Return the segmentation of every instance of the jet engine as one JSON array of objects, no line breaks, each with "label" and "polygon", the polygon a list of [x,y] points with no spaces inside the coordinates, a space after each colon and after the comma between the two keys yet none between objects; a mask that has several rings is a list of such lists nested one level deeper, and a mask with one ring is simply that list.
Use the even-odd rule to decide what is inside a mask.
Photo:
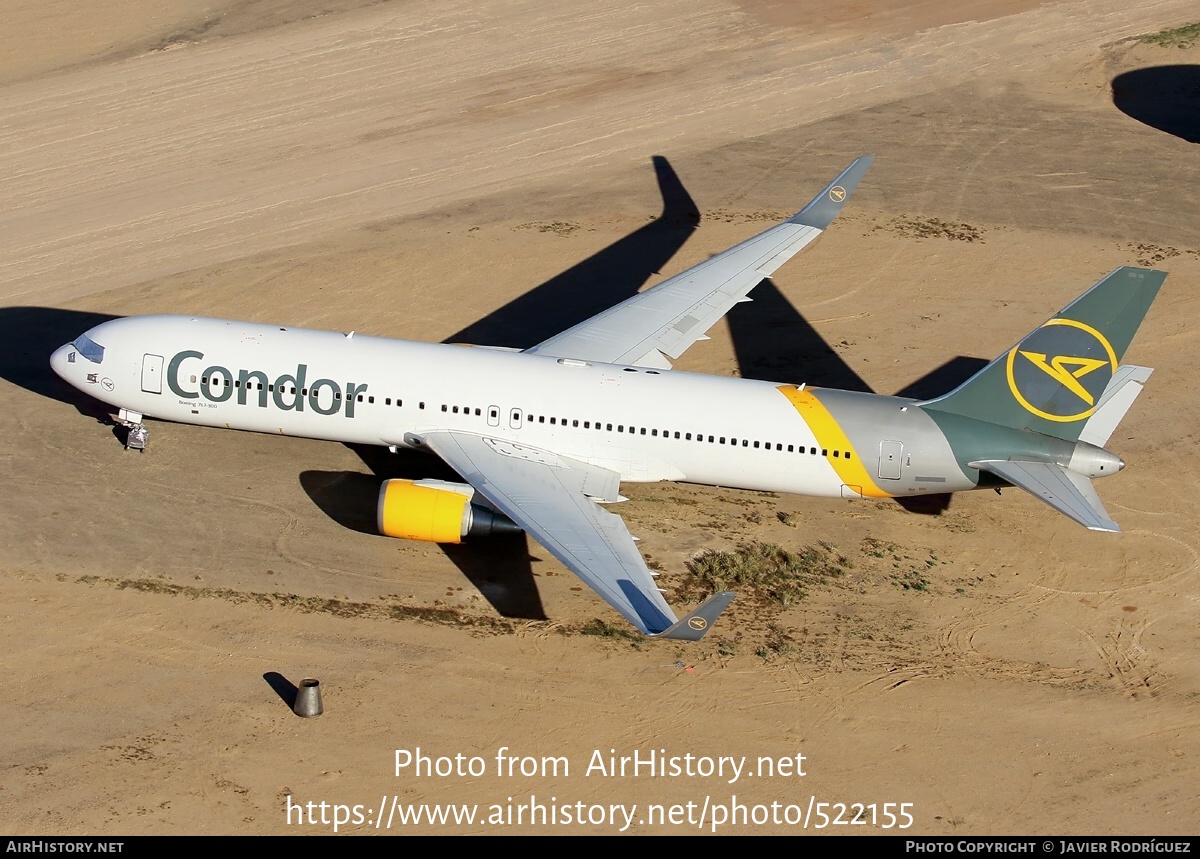
[{"label": "jet engine", "polygon": [[386,536],[440,543],[460,543],[467,537],[475,538],[505,533],[520,533],[521,529],[510,520],[494,510],[473,502],[477,492],[468,485],[435,480],[416,481],[392,478],[381,485],[377,507],[377,523],[379,532]]}]

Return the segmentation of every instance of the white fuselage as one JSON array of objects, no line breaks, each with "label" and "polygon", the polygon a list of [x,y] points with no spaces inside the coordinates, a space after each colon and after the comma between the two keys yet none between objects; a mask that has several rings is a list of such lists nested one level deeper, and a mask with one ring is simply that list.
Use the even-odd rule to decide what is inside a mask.
[{"label": "white fuselage", "polygon": [[874,471],[876,451],[829,450],[829,437],[822,442],[775,383],[594,363],[484,348],[420,343],[254,323],[171,316],[113,319],[87,333],[105,351],[99,364],[79,354],[67,361],[73,345],[61,347],[51,360],[58,374],[98,399],[129,412],[185,423],[373,445],[418,446],[422,432],[452,430],[516,441],[617,472],[622,480],[640,482],[667,480],[814,495],[845,496],[845,458],[866,456],[873,461],[854,465]]}]

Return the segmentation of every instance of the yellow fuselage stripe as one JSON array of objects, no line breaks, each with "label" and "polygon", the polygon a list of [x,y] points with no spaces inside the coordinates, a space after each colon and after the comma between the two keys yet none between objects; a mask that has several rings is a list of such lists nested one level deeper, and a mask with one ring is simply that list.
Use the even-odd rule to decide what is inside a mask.
[{"label": "yellow fuselage stripe", "polygon": [[[851,444],[846,434],[828,410],[811,391],[784,385],[777,388],[792,404],[813,433],[820,447],[827,452],[838,451],[843,455],[837,458],[827,455],[826,458],[844,485],[856,488],[863,496],[883,498],[893,496],[875,484],[860,454]],[[843,458],[847,452],[854,454],[849,459]]]}]

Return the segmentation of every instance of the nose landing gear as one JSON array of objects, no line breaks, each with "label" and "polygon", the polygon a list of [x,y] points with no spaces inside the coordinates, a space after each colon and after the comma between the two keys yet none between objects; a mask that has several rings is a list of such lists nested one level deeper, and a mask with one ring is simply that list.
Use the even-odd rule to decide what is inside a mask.
[{"label": "nose landing gear", "polygon": [[142,422],[143,417],[140,413],[131,412],[125,409],[121,409],[118,416],[119,422],[128,429],[125,441],[125,449],[144,452],[148,439],[148,430]]}]

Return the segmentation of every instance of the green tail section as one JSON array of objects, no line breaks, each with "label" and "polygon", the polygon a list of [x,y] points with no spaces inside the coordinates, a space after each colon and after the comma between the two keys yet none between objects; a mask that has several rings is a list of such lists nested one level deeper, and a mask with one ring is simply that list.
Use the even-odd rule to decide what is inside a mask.
[{"label": "green tail section", "polygon": [[1165,272],[1123,266],[1111,273],[1068,306],[948,395],[920,404],[924,409],[951,413],[1007,427],[1030,430],[1069,441],[1077,440],[1165,279]]}]

